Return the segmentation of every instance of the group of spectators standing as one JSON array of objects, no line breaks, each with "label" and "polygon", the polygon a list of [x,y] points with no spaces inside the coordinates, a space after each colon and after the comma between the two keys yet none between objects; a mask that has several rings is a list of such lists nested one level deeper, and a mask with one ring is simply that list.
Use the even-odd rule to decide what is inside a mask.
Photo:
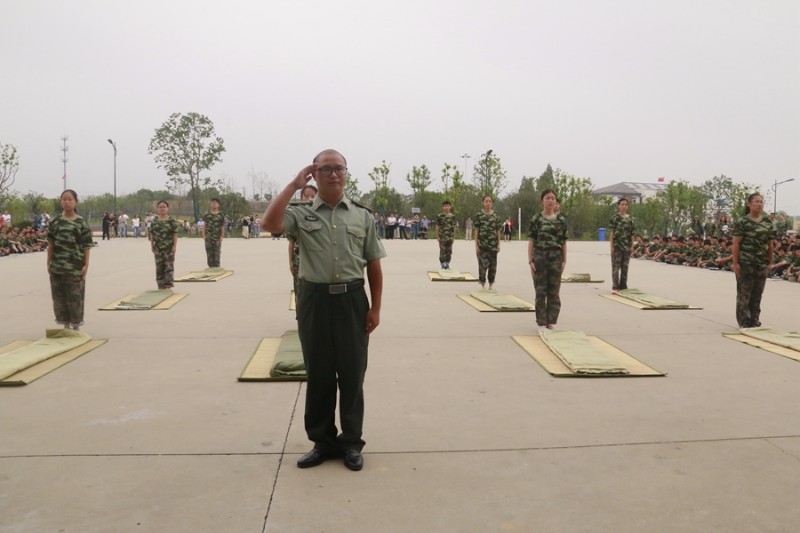
[{"label": "group of spectators standing", "polygon": [[373,217],[379,239],[401,239],[408,240],[427,239],[430,224],[430,220],[424,214],[421,218],[417,212],[408,218],[401,214],[392,213],[386,217],[378,213],[374,213]]},{"label": "group of spectators standing", "polygon": [[102,240],[109,240],[113,237],[128,238],[129,223],[131,227],[133,237],[138,238],[149,233],[150,228],[155,215],[149,212],[146,214],[145,223],[146,232],[142,233],[142,221],[138,213],[132,218],[123,211],[118,215],[106,210],[103,215],[101,223],[102,229]]}]

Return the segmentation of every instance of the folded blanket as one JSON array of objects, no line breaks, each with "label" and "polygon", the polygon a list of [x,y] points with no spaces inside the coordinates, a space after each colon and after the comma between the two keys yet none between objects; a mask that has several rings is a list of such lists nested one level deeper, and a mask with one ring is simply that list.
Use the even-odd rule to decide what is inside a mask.
[{"label": "folded blanket", "polygon": [[206,269],[202,271],[193,271],[186,275],[182,276],[176,280],[185,281],[201,281],[218,277],[226,273],[226,270],[220,267],[212,267]]},{"label": "folded blanket", "polygon": [[277,351],[273,365],[269,372],[272,377],[299,376],[306,376],[306,371],[298,331],[292,330],[286,332],[282,335],[280,344]]},{"label": "folded blanket", "polygon": [[47,329],[45,338],[0,355],[0,381],[18,372],[50,358],[78,347],[91,341],[91,336],[81,332],[69,329]]},{"label": "folded blanket", "polygon": [[638,289],[624,289],[619,292],[620,297],[621,296],[637,302],[651,308],[662,309],[682,309],[689,308],[689,304],[684,304],[660,297],[645,293]]},{"label": "folded blanket", "polygon": [[742,334],[780,346],[800,352],[800,334],[789,332],[775,328],[763,327],[756,327],[752,328],[743,328],[740,330]]},{"label": "folded blanket", "polygon": [[161,303],[174,294],[169,290],[155,290],[142,293],[128,300],[124,300],[115,306],[118,309],[143,310],[150,309]]},{"label": "folded blanket", "polygon": [[561,278],[561,282],[591,282],[591,275],[587,273],[562,273]]},{"label": "folded blanket", "polygon": [[617,362],[597,350],[592,344],[590,340],[583,332],[572,330],[549,330],[540,332],[541,338],[553,353],[557,355],[568,368],[578,374],[629,374],[628,370]]},{"label": "folded blanket", "polygon": [[466,276],[458,271],[457,270],[441,269],[437,271],[442,279],[453,280],[465,280]]},{"label": "folded blanket", "polygon": [[470,293],[470,296],[498,310],[512,311],[516,310],[525,311],[531,310],[531,306],[525,302],[511,295],[500,295],[494,290],[478,290]]}]

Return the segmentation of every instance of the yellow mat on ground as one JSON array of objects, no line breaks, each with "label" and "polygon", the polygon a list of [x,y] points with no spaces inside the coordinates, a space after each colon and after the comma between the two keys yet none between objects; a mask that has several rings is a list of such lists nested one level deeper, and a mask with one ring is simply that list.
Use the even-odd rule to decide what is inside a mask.
[{"label": "yellow mat on ground", "polygon": [[778,355],[792,359],[796,361],[800,362],[800,352],[793,349],[775,344],[741,333],[723,333],[722,335],[727,338],[752,346],[765,350]]},{"label": "yellow mat on ground", "polygon": [[666,374],[647,365],[630,355],[622,351],[598,337],[587,336],[594,347],[625,368],[629,372],[625,374],[579,374],[573,371],[554,353],[548,347],[539,335],[534,336],[513,336],[512,339],[524,350],[546,371],[556,377],[585,377],[589,378],[606,377],[648,377],[665,376]]},{"label": "yellow mat on ground", "polygon": [[296,310],[296,298],[295,291],[291,289],[290,293],[289,310]]},{"label": "yellow mat on ground", "polygon": [[678,304],[684,307],[655,307],[649,306],[641,302],[616,294],[600,294],[601,297],[632,307],[642,310],[700,310],[703,308],[684,304]]},{"label": "yellow mat on ground", "polygon": [[477,299],[470,295],[457,295],[459,299],[460,299],[475,309],[481,312],[534,312],[534,305],[521,299],[511,295],[506,295],[506,298],[513,299],[518,303],[520,307],[512,311],[510,310],[500,310],[482,301]]},{"label": "yellow mat on ground", "polygon": [[[169,309],[188,296],[188,293],[175,294],[168,290],[161,290],[157,291],[148,291],[138,294],[130,294],[103,307],[98,310],[118,311],[141,310],[165,310]],[[157,295],[147,293],[158,293]]]},{"label": "yellow mat on ground", "polygon": [[233,271],[228,270],[218,267],[214,267],[212,268],[208,268],[202,271],[194,271],[174,279],[175,282],[214,282],[233,275]]},{"label": "yellow mat on ground", "polygon": [[29,340],[19,340],[0,347],[0,386],[17,386],[26,385],[36,380],[102,345],[107,341],[103,339],[93,339],[87,334],[71,330],[54,329],[46,331],[46,337],[37,341]]},{"label": "yellow mat on ground", "polygon": [[456,270],[446,270],[442,269],[437,271],[428,271],[427,274],[431,281],[449,281],[472,282],[478,281],[478,278],[472,274],[467,272],[460,272]]},{"label": "yellow mat on ground", "polygon": [[592,280],[590,273],[562,273],[561,280],[562,283],[603,283],[605,280]]},{"label": "yellow mat on ground", "polygon": [[[297,363],[299,353],[299,363],[302,363],[302,352],[299,352],[299,340],[296,330],[289,330],[280,338],[263,338],[237,380],[245,382],[295,381],[303,381],[307,379],[303,368],[301,373]],[[283,371],[276,371],[275,367],[278,360],[288,361],[289,368]],[[290,362],[293,358],[294,363]]]},{"label": "yellow mat on ground", "polygon": [[751,328],[743,328],[739,331],[745,335],[773,344],[800,352],[800,334],[794,332],[790,332],[776,328],[764,327],[753,327]]}]

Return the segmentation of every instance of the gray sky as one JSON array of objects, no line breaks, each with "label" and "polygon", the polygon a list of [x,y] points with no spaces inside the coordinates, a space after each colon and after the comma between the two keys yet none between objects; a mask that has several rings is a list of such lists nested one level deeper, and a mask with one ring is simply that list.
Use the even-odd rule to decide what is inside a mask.
[{"label": "gray sky", "polygon": [[211,172],[213,177],[225,176],[250,194],[249,170],[263,171],[282,186],[320,150],[331,146],[343,152],[362,192],[372,186],[366,174],[384,159],[391,164],[391,186],[408,192],[405,176],[413,165],[428,164],[435,178],[433,188],[442,188],[438,177],[444,161],[463,167],[462,153],[470,153],[469,168],[490,147],[500,157],[510,181],[504,193],[516,188],[523,175],[538,176],[548,164],[580,177],[592,177],[596,188],[621,181],[655,182],[660,176],[698,183],[720,174],[761,186],[765,194],[775,179],[797,178],[779,188],[779,208],[800,215],[800,3],[795,0],[559,1],[466,0],[306,1],[84,1],[4,0],[0,49],[3,81],[0,96],[0,142],[16,144],[22,160],[14,189],[55,196],[62,190],[61,135],[69,135],[68,185],[82,195],[113,191],[113,153],[108,137],[118,142],[117,194],[164,187],[165,177],[146,150],[154,131],[174,112],[198,112],[211,117],[228,150]]}]

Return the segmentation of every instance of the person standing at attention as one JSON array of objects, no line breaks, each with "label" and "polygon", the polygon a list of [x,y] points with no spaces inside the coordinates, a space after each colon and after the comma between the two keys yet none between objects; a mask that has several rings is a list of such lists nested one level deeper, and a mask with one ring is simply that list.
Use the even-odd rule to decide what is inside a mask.
[{"label": "person standing at attention", "polygon": [[762,296],[768,274],[773,264],[774,245],[773,236],[773,225],[769,218],[763,211],[763,197],[758,193],[753,193],[747,198],[745,212],[734,224],[732,231],[733,241],[732,263],[737,285],[736,317],[739,328],[757,327],[761,326],[760,317]]},{"label": "person standing at attention", "polygon": [[483,209],[474,216],[475,247],[478,260],[479,280],[481,287],[485,288],[488,277],[489,288],[491,289],[496,278],[497,256],[500,250],[502,223],[498,215],[492,210],[493,200],[490,195],[484,195],[483,200]]},{"label": "person standing at attention", "polygon": [[220,204],[219,199],[213,197],[210,201],[210,212],[206,212],[202,217],[203,225],[203,235],[207,257],[207,264],[209,268],[220,267],[221,255],[221,247],[224,236],[224,214],[219,210]]},{"label": "person standing at attention", "polygon": [[56,322],[68,329],[78,330],[84,323],[85,280],[89,265],[90,252],[93,242],[90,228],[84,219],[76,213],[78,200],[75,190],[67,189],[62,192],[60,199],[63,212],[51,220],[48,230],[47,269],[50,278],[51,292]]},{"label": "person standing at attention", "polygon": [[[331,458],[344,456],[344,465],[351,470],[361,470],[363,466],[362,450],[365,443],[362,437],[364,409],[363,385],[367,362],[369,336],[380,323],[383,278],[380,260],[386,253],[377,237],[373,218],[369,210],[344,196],[347,173],[346,159],[338,151],[327,149],[318,154],[310,165],[304,167],[267,208],[262,223],[266,231],[292,234],[300,246],[298,314],[298,328],[308,380],[306,389],[305,430],[315,447],[296,462],[299,468],[314,467]],[[317,181],[318,194],[311,204],[286,209],[292,196],[313,178]],[[338,387],[341,433],[337,435],[335,416]],[[371,299],[367,298],[364,286],[364,269],[368,277]]]},{"label": "person standing at attention", "polygon": [[156,281],[159,289],[172,289],[173,283],[175,254],[180,226],[176,220],[169,216],[169,204],[164,200],[160,200],[157,205],[158,216],[152,221],[149,236],[156,266]]},{"label": "person standing at attention", "polygon": [[616,294],[621,290],[627,289],[627,278],[629,263],[633,245],[633,235],[635,230],[634,219],[627,213],[629,206],[629,201],[625,198],[620,198],[617,203],[618,212],[612,216],[609,223],[610,245],[612,264],[612,293]]},{"label": "person standing at attention", "polygon": [[533,216],[529,224],[528,235],[528,257],[536,295],[535,304],[536,320],[540,330],[547,329],[555,330],[561,306],[560,296],[561,276],[566,264],[567,256],[567,222],[565,217],[555,211],[556,203],[556,195],[550,188],[542,191],[541,200],[544,211]]},{"label": "person standing at attention", "polygon": [[443,212],[438,214],[436,219],[437,235],[437,239],[439,246],[439,260],[442,269],[449,269],[452,254],[455,231],[455,216],[451,212],[451,203],[446,199],[442,205]]},{"label": "person standing at attention", "polygon": [[470,241],[468,240],[472,240],[473,226],[473,222],[471,218],[467,218],[465,222],[465,240]]}]

